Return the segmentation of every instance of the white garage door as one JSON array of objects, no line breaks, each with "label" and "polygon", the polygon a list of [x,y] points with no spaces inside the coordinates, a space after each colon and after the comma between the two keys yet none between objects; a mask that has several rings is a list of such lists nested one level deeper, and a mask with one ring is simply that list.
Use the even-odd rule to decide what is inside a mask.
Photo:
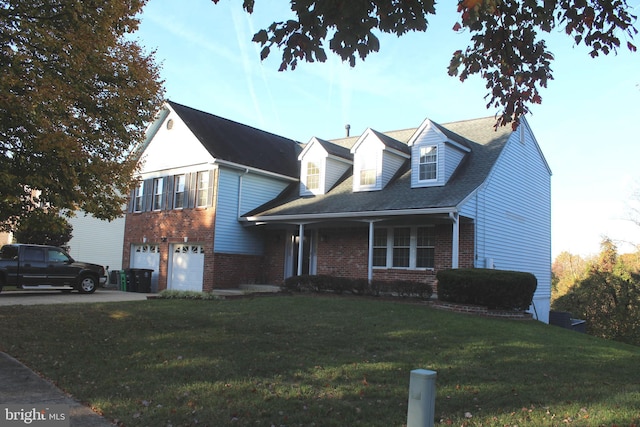
[{"label": "white garage door", "polygon": [[157,290],[160,257],[159,246],[151,244],[145,244],[141,245],[134,245],[132,253],[131,268],[150,269],[154,271],[151,276],[151,288]]},{"label": "white garage door", "polygon": [[171,272],[169,288],[174,290],[191,291],[202,291],[202,286],[204,266],[204,246],[195,244],[181,244],[173,246]]}]

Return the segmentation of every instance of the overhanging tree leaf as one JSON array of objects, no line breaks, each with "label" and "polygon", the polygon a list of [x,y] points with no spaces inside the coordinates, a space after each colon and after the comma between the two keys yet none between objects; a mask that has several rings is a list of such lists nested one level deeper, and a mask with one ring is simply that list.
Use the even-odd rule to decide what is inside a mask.
[{"label": "overhanging tree leaf", "polygon": [[127,39],[127,35],[138,28],[137,16],[147,0],[120,1],[116,0],[0,0],[0,149],[0,222],[4,228],[12,227],[25,213],[43,203],[64,211],[84,210],[98,218],[111,220],[121,215],[137,163],[130,155],[134,146],[142,140],[146,126],[162,103],[163,91],[158,68],[151,53],[146,54],[137,43]]},{"label": "overhanging tree leaf", "polygon": [[[638,31],[635,26],[636,18],[625,0],[461,0],[456,3],[461,20],[452,27],[454,31],[468,30],[471,35],[471,45],[454,53],[448,67],[448,73],[463,80],[477,73],[486,81],[488,108],[501,108],[496,126],[511,124],[515,129],[520,118],[529,111],[529,105],[542,103],[541,89],[553,78],[551,64],[553,57],[539,33],[561,28],[578,44],[583,43],[591,48],[591,57],[616,51],[621,45],[621,37],[627,38],[627,48],[634,53],[637,49],[631,41]],[[298,19],[272,23],[266,30],[260,30],[252,39],[263,47],[261,54],[263,60],[275,46],[283,52],[279,71],[296,68],[299,60],[311,62],[326,60],[325,42],[328,38],[328,48],[352,66],[380,48],[378,39],[374,34],[375,30],[400,36],[410,31],[427,31],[428,18],[436,13],[434,0],[291,0],[291,9]],[[255,1],[244,0],[243,7],[248,13],[252,13]]]}]

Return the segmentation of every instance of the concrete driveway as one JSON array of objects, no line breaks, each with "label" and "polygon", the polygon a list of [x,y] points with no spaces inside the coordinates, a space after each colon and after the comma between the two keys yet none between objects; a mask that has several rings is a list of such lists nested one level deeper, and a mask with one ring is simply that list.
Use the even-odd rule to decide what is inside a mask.
[{"label": "concrete driveway", "polygon": [[129,292],[124,292],[116,290],[98,289],[92,294],[81,294],[77,292],[65,293],[58,291],[32,291],[28,292],[20,291],[6,291],[0,292],[0,306],[21,305],[56,304],[85,303],[108,302],[146,300],[148,296],[152,294]]}]

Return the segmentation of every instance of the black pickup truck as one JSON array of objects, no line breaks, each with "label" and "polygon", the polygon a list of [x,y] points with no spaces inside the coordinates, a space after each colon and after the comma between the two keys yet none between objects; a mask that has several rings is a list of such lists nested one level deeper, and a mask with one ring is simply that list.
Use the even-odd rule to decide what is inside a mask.
[{"label": "black pickup truck", "polygon": [[106,282],[105,267],[95,264],[85,263],[76,261],[62,249],[52,246],[25,244],[10,244],[2,246],[0,250],[0,292],[4,286],[15,286],[20,289],[29,290],[55,290],[68,291],[77,290],[82,293],[93,293],[99,284]]}]

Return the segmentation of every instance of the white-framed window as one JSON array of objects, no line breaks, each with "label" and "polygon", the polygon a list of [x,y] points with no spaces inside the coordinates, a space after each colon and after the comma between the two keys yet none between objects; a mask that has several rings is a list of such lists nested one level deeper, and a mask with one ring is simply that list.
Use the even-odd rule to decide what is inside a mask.
[{"label": "white-framed window", "polygon": [[418,227],[416,231],[417,236],[416,247],[416,268],[434,268],[435,264],[435,227]]},{"label": "white-framed window", "polygon": [[320,186],[320,168],[318,164],[314,162],[308,161],[306,169],[306,188],[309,190],[318,190]]},{"label": "white-framed window", "polygon": [[208,202],[208,194],[210,190],[209,185],[209,171],[201,171],[197,173],[196,202],[196,207],[202,207],[207,206]]},{"label": "white-framed window", "polygon": [[174,187],[173,208],[176,209],[180,209],[184,208],[185,204],[185,175],[184,174],[180,175],[174,175]]},{"label": "white-framed window", "polygon": [[393,246],[392,267],[408,268],[410,265],[411,243],[411,227],[393,228]]},{"label": "white-framed window", "polygon": [[153,195],[152,210],[161,210],[162,208],[163,183],[163,178],[155,178],[153,181]]},{"label": "white-framed window", "polygon": [[404,227],[382,227],[374,229],[373,254],[373,266],[379,268],[427,269],[431,269],[435,267],[435,226],[406,226]]},{"label": "white-framed window", "polygon": [[377,183],[378,169],[378,165],[377,156],[375,152],[368,152],[361,155],[359,159],[359,185],[362,187],[374,187]]},{"label": "white-framed window", "polygon": [[419,168],[419,181],[429,181],[437,179],[437,159],[438,153],[437,146],[426,146],[420,147]]},{"label": "white-framed window", "polygon": [[143,196],[144,182],[140,181],[136,187],[134,191],[134,212],[141,212],[143,209]]},{"label": "white-framed window", "polygon": [[373,255],[373,267],[385,267],[387,264],[387,228],[374,228]]}]

